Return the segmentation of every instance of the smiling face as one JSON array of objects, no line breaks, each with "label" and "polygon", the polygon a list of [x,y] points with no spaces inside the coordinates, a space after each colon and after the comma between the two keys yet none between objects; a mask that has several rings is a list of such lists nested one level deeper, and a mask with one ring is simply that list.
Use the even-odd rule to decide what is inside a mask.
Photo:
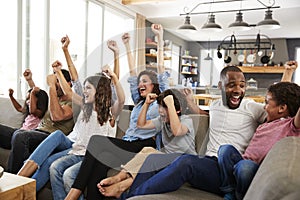
[{"label": "smiling face", "polygon": [[271,92],[267,92],[266,98],[265,100],[265,104],[264,108],[268,115],[267,116],[267,122],[269,122],[273,121],[282,117],[285,117],[289,115],[287,109],[285,105],[278,105],[277,102],[273,96]]},{"label": "smiling face", "polygon": [[225,94],[225,97],[224,96],[221,98],[227,98],[226,99],[226,104],[230,109],[234,109],[238,108],[245,94],[246,83],[245,82],[245,78],[242,72],[228,71],[221,87],[222,93]]},{"label": "smiling face", "polygon": [[147,94],[151,93],[153,90],[154,86],[151,80],[148,75],[143,74],[145,75],[140,76],[138,87],[140,94],[140,96],[146,98]]},{"label": "smiling face", "polygon": [[84,85],[84,92],[83,90],[84,100],[85,104],[92,103],[96,102],[95,101],[95,98],[96,90],[94,86],[90,83],[87,80]]}]

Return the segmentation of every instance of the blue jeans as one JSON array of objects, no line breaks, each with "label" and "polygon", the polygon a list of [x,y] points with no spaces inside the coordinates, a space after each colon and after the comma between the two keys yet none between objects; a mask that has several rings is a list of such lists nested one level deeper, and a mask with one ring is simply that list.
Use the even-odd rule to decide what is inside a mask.
[{"label": "blue jeans", "polygon": [[52,189],[53,199],[56,200],[64,200],[72,185],[75,178],[76,178],[81,165],[81,161],[83,160],[84,156],[81,156],[68,154],[58,159],[52,163],[49,170],[50,172],[50,178]]},{"label": "blue jeans", "polygon": [[[75,179],[76,179],[78,173],[80,169],[82,161],[81,161],[76,164],[75,164],[64,171],[63,176],[64,189],[66,193],[67,195],[71,189]],[[77,199],[80,200],[84,200],[84,197],[82,193],[81,196]],[[50,170],[50,178],[51,180],[51,174],[55,175],[53,171],[52,174]],[[55,191],[52,190],[54,194]],[[57,196],[56,194],[52,196]]]},{"label": "blue jeans", "polygon": [[189,155],[185,154],[178,157],[169,165],[163,169],[160,168],[161,164],[157,167],[156,162],[161,163],[160,161],[165,160],[170,160],[174,159],[174,154],[153,154],[148,156],[140,170],[145,173],[139,173],[136,177],[127,196],[127,197],[150,194],[156,194],[169,192],[174,191],[178,189],[186,182],[190,183],[193,187],[217,194],[221,195],[220,186],[220,180],[218,164],[217,159],[212,157],[201,157],[197,155]]},{"label": "blue jeans", "polygon": [[[36,179],[36,188],[38,192],[48,181],[49,179],[49,168],[52,163],[53,162],[57,159],[67,154],[71,148],[73,142],[66,137],[63,132],[62,132],[58,130],[50,134],[34,151],[29,157],[28,160],[32,160],[36,163],[37,163],[39,167],[37,171],[33,174],[32,178]],[[57,152],[59,153],[54,153]]]},{"label": "blue jeans", "polygon": [[220,169],[221,185],[220,189],[225,193],[235,193],[235,197],[239,200],[243,198],[246,193],[249,186],[258,169],[259,165],[253,161],[244,159],[236,148],[231,145],[221,145],[218,151],[218,161]]}]

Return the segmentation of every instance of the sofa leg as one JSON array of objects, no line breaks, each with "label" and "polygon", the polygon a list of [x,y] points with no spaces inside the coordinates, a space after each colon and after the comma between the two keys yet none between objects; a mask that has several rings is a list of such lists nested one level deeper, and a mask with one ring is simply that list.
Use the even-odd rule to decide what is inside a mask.
[{"label": "sofa leg", "polygon": [[37,162],[36,164],[35,162],[31,160],[27,160],[24,164],[20,170],[17,174],[17,175],[27,177],[31,177],[33,174],[38,168]]},{"label": "sofa leg", "polygon": [[81,190],[75,188],[71,188],[71,189],[67,195],[68,196],[64,199],[67,200],[76,200],[80,197],[81,193]]}]

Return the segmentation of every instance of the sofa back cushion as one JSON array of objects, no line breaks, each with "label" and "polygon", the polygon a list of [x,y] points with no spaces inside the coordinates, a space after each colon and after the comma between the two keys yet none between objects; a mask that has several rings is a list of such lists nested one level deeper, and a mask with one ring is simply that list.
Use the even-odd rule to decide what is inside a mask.
[{"label": "sofa back cushion", "polygon": [[124,135],[129,126],[130,117],[131,113],[131,111],[126,109],[123,109],[119,115],[117,121],[117,128],[116,137],[118,138],[122,138]]},{"label": "sofa back cushion", "polygon": [[[193,124],[195,132],[195,140],[196,152],[201,155],[204,155],[206,148],[207,142],[208,136],[207,138],[207,133],[209,125],[209,117],[208,115],[196,114],[189,114],[193,121]],[[131,111],[129,110],[123,109],[121,112],[117,121],[117,136],[115,137],[122,138],[127,129],[129,124]]]},{"label": "sofa back cushion", "polygon": [[[15,109],[12,104],[10,98],[0,97],[1,112],[0,117],[0,122],[1,124],[15,128],[19,128],[21,127],[24,120],[25,115],[24,114],[17,111]],[[17,100],[20,104],[21,105],[23,106],[24,102],[24,100]]]},{"label": "sofa back cushion", "polygon": [[195,132],[195,142],[196,152],[201,155],[202,155],[205,153],[206,145],[205,139],[206,139],[207,132],[209,125],[209,116],[207,115],[193,114],[189,114],[193,121],[193,124]]}]

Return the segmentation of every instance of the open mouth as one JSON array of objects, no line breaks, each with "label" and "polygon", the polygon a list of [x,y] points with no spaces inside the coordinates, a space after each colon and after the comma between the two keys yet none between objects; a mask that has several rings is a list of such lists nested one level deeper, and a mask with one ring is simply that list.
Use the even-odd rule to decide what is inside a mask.
[{"label": "open mouth", "polygon": [[142,93],[147,89],[143,87],[144,88],[140,88],[139,90],[141,94]]},{"label": "open mouth", "polygon": [[233,106],[238,106],[240,102],[240,96],[233,96],[228,100],[230,100],[230,104]]}]

